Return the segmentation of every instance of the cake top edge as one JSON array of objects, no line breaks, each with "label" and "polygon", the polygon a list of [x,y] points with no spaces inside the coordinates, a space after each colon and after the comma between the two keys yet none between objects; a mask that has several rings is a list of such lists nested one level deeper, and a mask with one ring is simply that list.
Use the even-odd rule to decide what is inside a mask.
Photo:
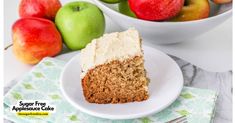
[{"label": "cake top edge", "polygon": [[98,65],[107,63],[113,60],[117,60],[122,61],[129,58],[136,56],[142,56],[143,54],[141,47],[141,39],[139,34],[137,30],[133,28],[132,28],[122,32],[112,32],[114,33],[105,34],[101,37],[96,39],[93,39],[85,48],[81,50],[80,58],[81,66],[83,73],[86,73],[88,70],[93,68]]}]

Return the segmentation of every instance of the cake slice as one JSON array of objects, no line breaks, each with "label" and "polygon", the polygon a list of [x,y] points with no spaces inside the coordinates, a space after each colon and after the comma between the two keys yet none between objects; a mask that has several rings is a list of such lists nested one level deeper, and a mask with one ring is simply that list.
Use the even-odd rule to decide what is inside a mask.
[{"label": "cake slice", "polygon": [[138,32],[134,29],[130,29],[123,32],[118,32],[106,34],[102,37],[95,39],[84,48],[81,52],[81,63],[82,73],[81,73],[83,93],[86,100],[91,103],[105,104],[108,103],[123,103],[146,100],[149,96],[148,91],[148,83],[149,81],[146,75],[146,71],[144,67],[144,62],[142,49],[141,44],[141,40]]}]

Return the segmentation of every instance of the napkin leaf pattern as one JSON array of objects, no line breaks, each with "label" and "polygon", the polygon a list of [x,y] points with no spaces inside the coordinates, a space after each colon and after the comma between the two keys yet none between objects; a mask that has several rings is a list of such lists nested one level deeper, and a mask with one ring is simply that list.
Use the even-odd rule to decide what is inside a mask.
[{"label": "napkin leaf pattern", "polygon": [[68,118],[72,121],[77,121],[78,120],[76,115],[72,115]]},{"label": "napkin leaf pattern", "polygon": [[24,88],[27,89],[34,89],[31,84],[27,83],[23,83]]},{"label": "napkin leaf pattern", "polygon": [[[188,123],[210,123],[212,120],[214,112],[215,102],[217,98],[217,93],[213,91],[202,89],[192,88],[188,87],[184,87],[180,95],[176,101],[167,108],[160,112],[146,117],[136,119],[124,120],[112,120],[95,117],[81,112],[71,105],[63,96],[60,90],[59,79],[62,70],[66,62],[51,58],[45,58],[37,65],[27,74],[5,95],[4,100],[4,116],[8,119],[17,123],[36,123],[34,122],[43,123],[163,123],[179,117],[186,114]],[[14,113],[10,111],[11,105],[15,105],[18,100],[47,100],[51,104],[56,105],[56,112],[52,113],[47,117],[19,117]]]},{"label": "napkin leaf pattern", "polygon": [[12,95],[15,100],[19,100],[23,99],[20,93],[16,92],[12,92]]},{"label": "napkin leaf pattern", "polygon": [[151,123],[152,121],[150,118],[146,117],[145,117],[141,119],[142,123]]},{"label": "napkin leaf pattern", "polygon": [[60,99],[60,96],[56,94],[52,94],[54,95],[50,95],[51,98],[55,100],[58,99]]},{"label": "napkin leaf pattern", "polygon": [[180,115],[185,116],[189,115],[190,113],[186,110],[180,110],[178,111],[177,111]]},{"label": "napkin leaf pattern", "polygon": [[181,96],[186,99],[189,99],[194,97],[192,94],[188,93],[183,93],[179,96]]},{"label": "napkin leaf pattern", "polygon": [[53,63],[49,61],[45,61],[44,64],[47,66],[53,66]]},{"label": "napkin leaf pattern", "polygon": [[38,72],[34,72],[35,77],[38,78],[43,78],[44,76],[42,73]]}]

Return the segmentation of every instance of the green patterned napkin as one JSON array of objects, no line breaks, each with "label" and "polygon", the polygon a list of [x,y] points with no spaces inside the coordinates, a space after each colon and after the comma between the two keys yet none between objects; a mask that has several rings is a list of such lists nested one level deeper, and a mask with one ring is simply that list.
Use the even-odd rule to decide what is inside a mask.
[{"label": "green patterned napkin", "polygon": [[[17,123],[163,123],[181,116],[186,115],[189,123],[208,123],[212,122],[213,114],[214,114],[215,102],[217,98],[216,92],[208,90],[186,87],[184,87],[182,92],[180,96],[174,103],[164,110],[159,113],[149,116],[143,118],[127,120],[112,120],[104,119],[88,115],[79,111],[68,102],[66,100],[63,96],[60,90],[59,83],[59,78],[62,70],[65,64],[65,62],[51,58],[46,58],[33,68],[31,72],[24,76],[22,80],[17,83],[4,97],[4,108],[5,118],[6,118]],[[36,118],[34,117],[21,117],[10,111],[10,106],[16,104],[18,100],[47,100],[51,104],[56,105],[56,112],[51,114],[47,117],[40,117]]]}]

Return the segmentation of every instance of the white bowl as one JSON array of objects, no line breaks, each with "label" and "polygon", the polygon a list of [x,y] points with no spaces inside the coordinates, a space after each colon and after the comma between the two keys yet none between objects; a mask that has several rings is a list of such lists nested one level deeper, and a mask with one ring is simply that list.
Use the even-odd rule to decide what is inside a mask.
[{"label": "white bowl", "polygon": [[212,3],[210,3],[211,7],[211,11],[210,16],[209,18],[193,21],[181,22],[156,22],[143,20],[130,17],[125,15],[118,12],[118,9],[117,4],[106,4],[102,2],[99,0],[93,0],[96,5],[108,16],[115,22],[124,30],[125,30],[132,27],[136,28],[140,33],[144,39],[146,41],[155,42],[153,43],[162,44],[167,44],[180,42],[185,41],[189,41],[193,38],[210,30],[219,25],[227,19],[232,15],[232,4],[218,5],[216,5]]}]

